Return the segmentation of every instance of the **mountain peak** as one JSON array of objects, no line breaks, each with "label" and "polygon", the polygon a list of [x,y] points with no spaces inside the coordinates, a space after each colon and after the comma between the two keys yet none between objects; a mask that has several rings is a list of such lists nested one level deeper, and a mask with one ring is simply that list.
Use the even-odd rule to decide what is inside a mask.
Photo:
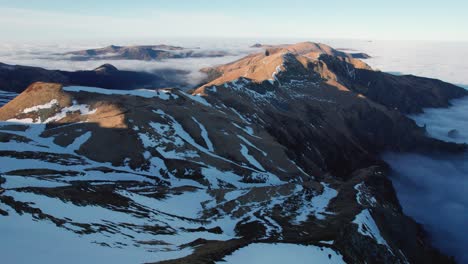
[{"label": "mountain peak", "polygon": [[218,73],[216,78],[204,86],[219,85],[225,83],[234,81],[240,78],[245,78],[257,83],[268,81],[272,83],[276,81],[280,73],[284,75],[286,72],[290,75],[295,75],[308,76],[311,74],[316,75],[321,73],[313,73],[315,70],[314,65],[318,64],[322,55],[334,57],[339,59],[357,68],[372,70],[365,62],[354,58],[352,54],[336,50],[325,44],[310,42],[303,42],[290,45],[257,45],[255,46],[265,48],[265,52],[261,52],[250,55],[231,63],[211,68],[202,69],[206,72],[213,72]]},{"label": "mountain peak", "polygon": [[96,72],[108,73],[112,72],[116,72],[119,70],[116,67],[111,64],[105,63],[107,64],[104,64],[100,66],[93,70]]},{"label": "mountain peak", "polygon": [[110,49],[114,50],[122,48],[121,46],[114,45],[110,45],[104,48],[106,49]]}]

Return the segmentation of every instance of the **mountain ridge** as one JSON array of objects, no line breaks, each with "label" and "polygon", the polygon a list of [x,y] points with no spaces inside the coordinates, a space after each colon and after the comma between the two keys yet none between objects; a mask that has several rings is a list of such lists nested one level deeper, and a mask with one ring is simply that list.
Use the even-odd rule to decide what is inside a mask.
[{"label": "mountain ridge", "polygon": [[66,85],[82,85],[93,86],[112,89],[132,89],[150,87],[164,88],[169,86],[180,85],[169,79],[164,77],[163,72],[155,74],[144,72],[121,70],[110,64],[106,63],[92,70],[76,71],[50,70],[38,67],[15,65],[11,65],[0,63],[0,90],[19,93],[35,82],[43,82],[60,83]]},{"label": "mountain ridge", "polygon": [[[268,53],[255,53],[231,63],[216,67],[201,69],[211,77],[202,87],[198,88],[197,93],[203,94],[203,89],[211,85],[217,85],[243,78],[250,79],[256,83],[260,83],[265,81],[274,82],[278,74],[285,74],[296,71],[303,75],[318,82],[324,81],[328,84],[342,90],[355,92],[391,109],[395,109],[404,113],[421,113],[423,108],[434,107],[446,107],[450,105],[450,100],[468,95],[468,91],[454,85],[437,80],[409,75],[397,76],[374,70],[363,61],[353,58],[347,53],[341,52],[334,56],[335,50],[328,46],[321,44],[322,48],[317,51],[316,45],[306,42],[293,45],[272,46],[272,51]],[[286,71],[285,62],[291,66],[292,71]],[[291,75],[290,80],[295,78]]]}]

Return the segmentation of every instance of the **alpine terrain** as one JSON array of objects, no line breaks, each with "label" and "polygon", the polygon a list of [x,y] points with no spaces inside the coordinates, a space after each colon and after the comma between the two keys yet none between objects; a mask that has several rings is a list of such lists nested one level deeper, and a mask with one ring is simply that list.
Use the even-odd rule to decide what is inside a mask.
[{"label": "alpine terrain", "polygon": [[[350,54],[319,43],[305,42],[291,45],[255,45],[264,50],[228,64],[202,69],[210,77],[200,87],[187,91],[174,88],[113,90],[77,84],[67,79],[33,83],[0,109],[0,230],[16,233],[15,238],[0,243],[7,264],[13,258],[22,258],[27,262],[48,260],[43,251],[55,246],[70,262],[139,263],[223,263],[235,257],[239,250],[259,250],[264,246],[303,246],[317,263],[454,263],[454,259],[433,248],[426,233],[420,225],[403,213],[388,175],[391,169],[379,156],[383,151],[433,153],[462,153],[467,145],[445,142],[429,137],[425,129],[404,115],[421,112],[424,107],[446,107],[451,99],[467,96],[466,90],[438,80],[407,75],[397,76],[374,70],[362,60],[368,54]],[[100,51],[87,51],[73,55],[87,57],[100,56]],[[25,254],[14,253],[15,247],[29,245]],[[112,53],[127,54],[122,48],[113,47]],[[151,51],[144,59],[154,58]]]}]

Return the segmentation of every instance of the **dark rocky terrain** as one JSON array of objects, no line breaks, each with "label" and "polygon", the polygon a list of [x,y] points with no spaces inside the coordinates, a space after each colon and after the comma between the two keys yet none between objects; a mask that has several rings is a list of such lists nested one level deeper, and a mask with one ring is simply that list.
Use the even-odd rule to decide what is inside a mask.
[{"label": "dark rocky terrain", "polygon": [[68,52],[64,54],[70,56],[70,60],[104,60],[102,59],[111,60],[146,60],[144,61],[183,58],[217,57],[225,56],[227,53],[223,51],[202,51],[197,48],[191,49],[181,47],[165,45],[154,45],[132,46],[119,46],[111,45],[106,47],[102,48],[84,50]]},{"label": "dark rocky terrain", "polygon": [[[215,263],[240,248],[253,243],[290,243],[308,245],[332,252],[328,257],[335,263],[454,263],[453,259],[434,249],[422,227],[403,213],[388,175],[390,169],[379,157],[385,150],[458,153],[466,150],[466,145],[445,142],[428,137],[424,129],[403,114],[418,112],[424,107],[449,105],[449,100],[467,95],[463,89],[440,81],[411,76],[396,76],[374,71],[363,62],[344,52],[337,53],[325,45],[306,42],[293,45],[267,46],[268,51],[253,54],[232,63],[204,70],[210,77],[206,84],[187,93],[177,89],[122,91],[39,82],[32,85],[0,110],[0,159],[5,191],[0,198],[0,219],[18,219],[22,213],[38,220],[51,222],[60,230],[79,234],[99,245],[113,249],[140,250],[150,262],[175,263]],[[81,212],[80,216],[72,214],[75,210]]]},{"label": "dark rocky terrain", "polygon": [[149,87],[158,88],[170,87],[176,85],[171,79],[165,78],[163,74],[160,75],[142,72],[119,70],[111,64],[105,64],[93,70],[85,71],[75,71],[49,70],[38,67],[34,67],[17,65],[9,65],[0,63],[0,90],[19,93],[23,91],[31,84],[35,82],[49,82],[60,83],[66,85],[79,85],[99,87],[111,89],[132,89]]},{"label": "dark rocky terrain", "polygon": [[387,73],[373,70],[366,68],[357,68],[350,71],[349,63],[339,57],[327,55],[322,55],[320,59],[325,62],[329,70],[336,73],[341,77],[340,82],[353,91],[364,95],[370,99],[387,107],[405,113],[418,113],[422,112],[423,108],[434,107],[448,107],[451,99],[462,97],[468,95],[467,90],[458,88],[454,85],[439,80],[409,75],[403,75],[397,76]]}]

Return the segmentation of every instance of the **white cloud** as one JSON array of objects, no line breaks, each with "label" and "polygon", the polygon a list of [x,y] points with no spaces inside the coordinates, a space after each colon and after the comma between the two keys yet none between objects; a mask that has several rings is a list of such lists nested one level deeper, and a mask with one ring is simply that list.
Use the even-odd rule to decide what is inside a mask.
[{"label": "white cloud", "polygon": [[387,154],[383,157],[392,167],[395,171],[392,180],[397,192],[398,197],[405,213],[424,225],[425,229],[429,232],[435,245],[451,255],[455,256],[460,263],[467,263],[468,259],[466,248],[468,241],[465,230],[468,219],[468,197],[466,193],[468,186],[467,176],[468,172],[468,155],[461,156],[435,157],[413,154]]},{"label": "white cloud", "polygon": [[[457,155],[443,155],[387,153],[383,157],[391,166],[394,171],[392,178],[399,200],[405,213],[424,225],[429,232],[435,245],[456,258],[461,263],[468,263],[468,254],[465,248],[468,243],[468,238],[462,230],[466,229],[466,223],[468,223],[468,197],[466,192],[468,188],[468,153]],[[426,109],[424,114],[412,116],[419,125],[426,125],[429,135],[442,140],[468,144],[468,121],[465,120],[468,107],[468,97],[464,98],[452,101],[454,107],[437,109]],[[448,137],[448,132],[455,128],[458,132],[455,138]]]},{"label": "white cloud", "polygon": [[214,41],[210,40],[206,41],[194,40],[172,40],[153,40],[148,44],[166,44],[175,45],[192,48],[196,47],[195,52],[202,53],[213,51],[224,51],[228,55],[221,57],[215,57],[175,59],[170,59],[159,61],[123,60],[101,60],[79,61],[70,60],[68,56],[62,54],[66,52],[90,48],[97,48],[113,44],[125,45],[130,43],[121,42],[117,43],[102,42],[104,43],[85,42],[72,44],[15,44],[0,43],[0,62],[13,65],[20,65],[40,67],[52,70],[64,70],[68,71],[87,70],[91,70],[96,68],[105,63],[109,63],[121,70],[144,71],[152,73],[162,74],[173,82],[188,88],[201,82],[205,75],[199,71],[203,68],[223,64],[236,60],[248,54],[259,50],[248,47],[254,43],[247,40],[232,40],[227,43],[223,40]]}]

